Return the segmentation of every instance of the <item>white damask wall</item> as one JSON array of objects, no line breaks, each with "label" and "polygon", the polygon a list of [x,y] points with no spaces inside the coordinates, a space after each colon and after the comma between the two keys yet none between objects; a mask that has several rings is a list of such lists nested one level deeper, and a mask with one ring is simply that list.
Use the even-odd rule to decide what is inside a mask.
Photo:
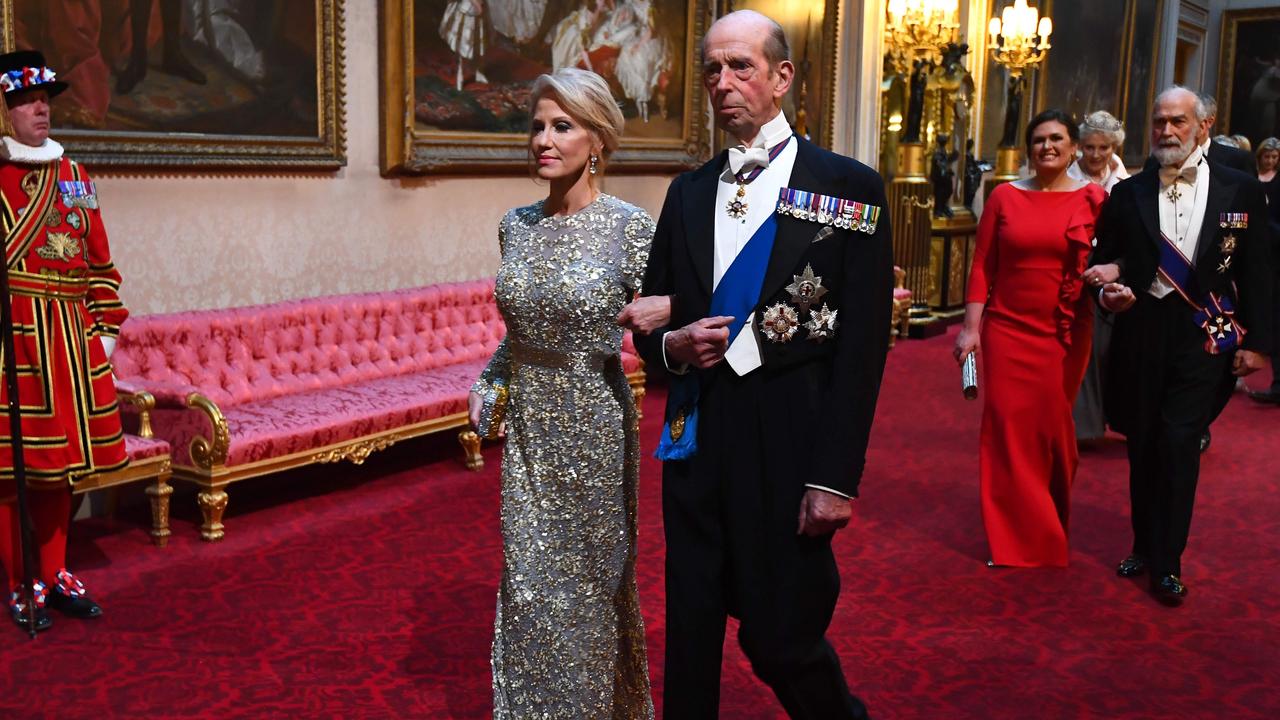
[{"label": "white damask wall", "polygon": [[[451,178],[382,178],[378,171],[378,118],[377,3],[367,0],[347,0],[346,7],[347,166],[334,174],[99,174],[96,178],[113,253],[124,278],[122,297],[133,313],[152,313],[253,304],[337,293],[382,290],[491,276],[497,268],[496,223],[506,208],[538,200],[545,190],[525,177]],[[668,176],[627,176],[605,179],[604,190],[658,214],[669,180]]]}]

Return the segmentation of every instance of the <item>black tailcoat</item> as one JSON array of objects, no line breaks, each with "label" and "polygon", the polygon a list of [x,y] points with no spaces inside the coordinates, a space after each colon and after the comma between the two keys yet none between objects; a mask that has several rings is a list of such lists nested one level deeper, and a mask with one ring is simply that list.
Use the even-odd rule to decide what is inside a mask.
[{"label": "black tailcoat", "polygon": [[[1097,224],[1095,263],[1118,262],[1123,268],[1123,281],[1138,297],[1134,306],[1116,316],[1110,350],[1105,408],[1112,427],[1128,436],[1131,503],[1135,553],[1148,558],[1153,576],[1181,573],[1180,558],[1188,537],[1200,462],[1199,441],[1221,404],[1222,388],[1229,385],[1233,353],[1211,354],[1204,348],[1209,336],[1193,322],[1195,311],[1176,291],[1159,300],[1148,294],[1159,264],[1160,227],[1158,198],[1161,191],[1157,170],[1148,169],[1115,185]],[[1242,348],[1266,354],[1272,346],[1272,277],[1266,208],[1261,184],[1254,178],[1209,161],[1201,170],[1210,172],[1206,208],[1193,260],[1195,276],[1202,292],[1212,292],[1232,300],[1237,321],[1247,329]],[[1226,213],[1247,215],[1247,227],[1223,227]]]},{"label": "black tailcoat", "polygon": [[[887,351],[892,294],[891,235],[883,182],[872,169],[796,138],[799,145],[788,187],[878,206],[882,212],[874,234],[837,228],[778,214],[775,241],[755,311],[793,299],[785,288],[809,265],[828,291],[817,303],[837,312],[835,337],[817,343],[802,327],[791,341],[778,344],[758,335],[763,365],[740,378],[725,362],[700,373],[698,452],[691,460],[664,462],[663,501],[666,540],[667,634],[664,703],[667,718],[716,718],[718,709],[719,677],[726,615],[740,618],[739,639],[758,676],[768,683],[792,718],[865,718],[865,707],[848,691],[837,656],[824,638],[839,594],[840,578],[828,537],[797,536],[798,514],[807,483],[856,496]],[[658,224],[643,287],[646,294],[674,296],[671,325],[635,341],[649,365],[662,367],[661,336],[709,315],[713,278],[717,189],[727,156],[722,154],[700,168],[677,178],[670,186]]]}]

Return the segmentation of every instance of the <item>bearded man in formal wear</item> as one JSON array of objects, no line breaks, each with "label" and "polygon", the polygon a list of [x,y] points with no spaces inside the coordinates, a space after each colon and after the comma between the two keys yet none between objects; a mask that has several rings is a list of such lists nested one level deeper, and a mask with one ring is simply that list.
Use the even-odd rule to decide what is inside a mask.
[{"label": "bearded man in formal wear", "polygon": [[1175,85],[1157,96],[1152,116],[1152,145],[1159,169],[1149,168],[1115,186],[1098,222],[1094,263],[1119,263],[1124,277],[1099,290],[1101,307],[1116,312],[1106,402],[1108,416],[1128,438],[1133,548],[1116,570],[1122,578],[1149,574],[1151,590],[1162,603],[1178,605],[1187,593],[1180,560],[1187,543],[1200,465],[1199,441],[1212,418],[1225,376],[1243,376],[1262,367],[1271,345],[1272,274],[1267,233],[1267,209],[1261,184],[1254,178],[1206,159],[1200,137],[1208,115],[1203,101],[1187,89]]},{"label": "bearded man in formal wear", "polygon": [[739,11],[724,16],[709,29],[701,50],[701,75],[718,124],[738,145],[672,182],[661,213],[643,286],[646,294],[672,298],[669,325],[637,341],[645,358],[674,372],[662,441],[667,606],[664,714],[669,719],[717,717],[723,640],[728,615],[740,619],[738,638],[757,675],[770,686],[791,718],[867,718],[865,706],[850,693],[838,657],[825,637],[839,594],[840,577],[830,545],[834,532],[848,524],[860,481],[887,349],[892,283],[891,239],[883,181],[870,167],[820,148],[795,135],[780,108],[795,74],[781,26],[757,12]]}]

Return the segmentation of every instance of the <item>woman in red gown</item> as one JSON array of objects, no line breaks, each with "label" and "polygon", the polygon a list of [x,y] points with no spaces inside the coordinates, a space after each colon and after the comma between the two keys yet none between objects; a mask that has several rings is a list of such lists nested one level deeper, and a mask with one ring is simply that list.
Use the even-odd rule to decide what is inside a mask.
[{"label": "woman in red gown", "polygon": [[1069,492],[1078,461],[1071,410],[1090,355],[1092,320],[1091,300],[1082,283],[1098,213],[1107,194],[1099,186],[1072,178],[1066,171],[1077,155],[1078,126],[1069,115],[1049,109],[1032,120],[1025,135],[1033,177],[996,187],[982,213],[967,294],[965,320],[954,350],[959,363],[971,352],[982,354],[985,400],[980,439],[980,471],[982,512],[993,566],[1065,566],[1068,561]]}]

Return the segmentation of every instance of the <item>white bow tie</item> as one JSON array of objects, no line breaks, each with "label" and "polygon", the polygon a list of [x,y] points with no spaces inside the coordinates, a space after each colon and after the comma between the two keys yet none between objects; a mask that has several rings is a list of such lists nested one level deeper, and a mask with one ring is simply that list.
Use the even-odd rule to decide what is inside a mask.
[{"label": "white bow tie", "polygon": [[762,147],[745,148],[741,146],[729,148],[729,166],[731,171],[735,176],[752,170],[757,167],[766,168],[770,165],[769,151]]}]

